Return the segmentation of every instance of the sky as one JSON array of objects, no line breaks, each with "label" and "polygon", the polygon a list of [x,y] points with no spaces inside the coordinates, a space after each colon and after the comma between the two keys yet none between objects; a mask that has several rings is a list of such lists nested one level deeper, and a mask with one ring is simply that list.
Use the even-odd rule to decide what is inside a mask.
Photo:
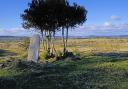
[{"label": "sky", "polygon": [[[76,3],[85,7],[88,12],[87,16],[87,20],[82,26],[78,26],[78,27],[71,30],[70,35],[73,36],[93,36],[91,35],[100,36],[107,36],[124,35],[128,35],[128,9],[127,11],[128,5],[128,0],[69,0],[70,3],[76,2]],[[31,2],[31,0],[1,0],[0,3],[0,36],[30,36],[35,33],[27,29],[23,29],[22,26],[22,20],[20,16],[23,12],[28,6],[28,2]],[[61,33],[56,33],[59,34]]]}]

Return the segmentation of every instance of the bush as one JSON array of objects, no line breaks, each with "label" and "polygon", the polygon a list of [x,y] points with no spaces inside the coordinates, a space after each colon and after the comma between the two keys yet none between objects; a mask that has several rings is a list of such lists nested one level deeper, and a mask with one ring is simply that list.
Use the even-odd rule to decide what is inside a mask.
[{"label": "bush", "polygon": [[27,50],[29,48],[30,40],[29,38],[25,38],[23,42],[23,47]]},{"label": "bush", "polygon": [[42,51],[44,52],[40,52],[40,61],[44,61],[43,62],[47,59],[48,52],[46,51]]},{"label": "bush", "polygon": [[26,59],[27,59],[28,54],[29,53],[25,52],[21,55],[21,58]]}]

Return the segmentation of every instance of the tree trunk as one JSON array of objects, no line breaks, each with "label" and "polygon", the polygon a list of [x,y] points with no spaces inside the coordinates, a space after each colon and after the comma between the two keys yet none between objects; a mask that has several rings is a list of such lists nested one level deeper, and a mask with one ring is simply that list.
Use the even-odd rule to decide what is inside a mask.
[{"label": "tree trunk", "polygon": [[66,50],[65,39],[64,32],[64,28],[62,28],[62,33],[63,45],[63,53],[65,56]]},{"label": "tree trunk", "polygon": [[68,40],[69,36],[68,38],[69,30],[67,26],[66,33],[66,50],[67,52]]},{"label": "tree trunk", "polygon": [[55,48],[54,41],[56,40],[55,36],[55,32],[53,32],[53,36],[52,43],[52,53],[55,53],[56,55],[56,49]]},{"label": "tree trunk", "polygon": [[45,49],[47,52],[47,32],[45,30]]},{"label": "tree trunk", "polygon": [[44,35],[44,31],[41,31],[42,39],[43,48],[45,51],[45,40]]},{"label": "tree trunk", "polygon": [[50,56],[51,44],[50,46],[51,42],[51,34],[49,30],[48,32],[48,53]]}]

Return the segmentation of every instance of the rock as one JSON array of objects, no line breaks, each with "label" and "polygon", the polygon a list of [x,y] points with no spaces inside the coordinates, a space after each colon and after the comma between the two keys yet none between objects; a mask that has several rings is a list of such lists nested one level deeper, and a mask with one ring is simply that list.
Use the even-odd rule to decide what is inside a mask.
[{"label": "rock", "polygon": [[38,62],[39,58],[39,54],[40,44],[40,36],[37,34],[35,34],[35,36],[34,34],[30,40],[30,44],[28,52],[28,61]]},{"label": "rock", "polygon": [[81,58],[77,57],[75,57],[74,60],[79,61],[77,60],[81,60]]},{"label": "rock", "polygon": [[4,68],[5,65],[4,64],[0,64],[0,68]]}]

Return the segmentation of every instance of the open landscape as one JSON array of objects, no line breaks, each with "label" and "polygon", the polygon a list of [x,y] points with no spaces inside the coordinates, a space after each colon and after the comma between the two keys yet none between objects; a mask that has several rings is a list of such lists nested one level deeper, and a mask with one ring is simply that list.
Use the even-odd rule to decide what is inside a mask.
[{"label": "open landscape", "polygon": [[[79,58],[79,60],[75,60],[73,56],[69,56],[64,60],[55,61],[55,60],[48,63],[49,64],[44,64],[42,59],[39,63],[35,63],[26,61],[27,59],[26,51],[25,50],[21,44],[23,44],[25,40],[13,41],[14,40],[9,41],[5,41],[1,43],[0,44],[0,87],[2,87],[2,89],[127,89],[128,87],[128,39],[126,38],[115,38],[117,39],[111,38],[88,38],[84,39],[69,39],[69,44],[68,48],[72,53]],[[56,43],[55,46],[58,46],[57,50],[60,50],[61,46],[61,42],[58,38],[55,43]]]},{"label": "open landscape", "polygon": [[127,11],[128,5],[128,0],[1,0],[0,3],[0,61],[0,89],[128,89],[128,15]]}]

